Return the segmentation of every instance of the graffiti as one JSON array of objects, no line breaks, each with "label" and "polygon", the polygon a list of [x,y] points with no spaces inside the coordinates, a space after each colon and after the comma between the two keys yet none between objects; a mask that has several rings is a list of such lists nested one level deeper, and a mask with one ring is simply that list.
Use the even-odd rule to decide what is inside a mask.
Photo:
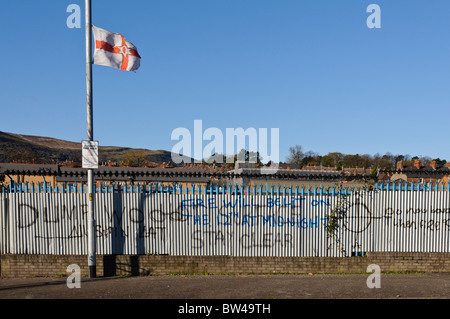
[{"label": "graffiti", "polygon": [[[136,207],[117,209],[108,209],[106,205],[100,210],[106,221],[111,224],[122,224],[126,220],[132,224],[140,224],[148,222],[159,224],[170,222],[181,222],[190,225],[201,225],[205,226],[214,223],[218,225],[232,226],[236,225],[254,227],[262,224],[272,227],[283,227],[287,226],[305,229],[319,227],[319,220],[326,223],[326,218],[315,216],[311,218],[302,217],[298,212],[291,212],[285,217],[276,212],[276,208],[287,207],[295,207],[296,202],[301,203],[296,206],[300,209],[305,198],[293,198],[289,200],[277,198],[267,198],[267,205],[254,204],[253,199],[246,204],[245,200],[237,199],[233,202],[224,200],[221,206],[215,205],[215,198],[211,198],[205,204],[202,199],[195,199],[181,200],[181,204],[175,205],[169,203],[168,208],[145,209],[150,206],[140,208]],[[57,224],[66,222],[79,221],[85,222],[87,217],[87,205],[74,205],[69,208],[65,205],[46,207],[39,209],[29,204],[19,203],[16,218],[16,227],[21,228],[28,228],[40,221],[46,224]],[[108,226],[98,232],[103,235],[110,235],[113,231],[117,234],[117,227]],[[320,205],[329,206],[329,201],[320,200],[311,200],[311,207]],[[254,207],[251,215],[245,213],[246,207]],[[200,207],[207,209],[208,213],[197,213]],[[259,210],[265,210],[265,214],[260,214]],[[210,214],[208,210],[215,210],[216,212]],[[239,212],[240,207],[244,213]]]},{"label": "graffiti", "polygon": [[[338,250],[342,256],[349,256],[356,252],[366,250],[368,246],[367,234],[377,237],[379,242],[387,241],[393,247],[390,249],[398,249],[397,246],[402,245],[413,238],[420,238],[424,241],[428,241],[430,237],[423,234],[432,232],[443,234],[442,231],[450,231],[450,209],[443,207],[414,207],[402,206],[395,208],[390,206],[381,209],[378,207],[383,205],[383,201],[376,200],[376,192],[357,193],[352,196],[342,196],[337,202],[328,217],[327,236],[327,250]],[[399,230],[403,231],[401,236],[397,235]],[[417,240],[417,245],[421,246],[420,240]],[[395,237],[390,237],[395,233]],[[446,200],[442,203],[446,204]]]},{"label": "graffiti", "polygon": [[[98,243],[110,243],[102,253],[122,252],[126,248],[131,253],[152,252],[170,254],[174,251],[178,254],[201,254],[272,255],[276,254],[351,256],[354,251],[367,251],[368,247],[373,247],[372,242],[383,243],[380,247],[394,247],[413,238],[421,238],[416,242],[429,240],[427,235],[443,236],[450,231],[450,211],[445,197],[439,205],[420,205],[421,201],[395,201],[385,202],[383,197],[375,193],[369,192],[342,196],[268,196],[201,195],[183,196],[168,194],[156,194],[140,196],[108,194],[95,203],[95,234]],[[38,198],[22,196],[12,199],[8,209],[9,214],[1,231],[7,231],[9,247],[17,246],[21,249],[38,253],[42,246],[55,251],[64,246],[63,252],[68,252],[88,239],[88,205],[78,198],[62,197],[54,201],[46,197]]]},{"label": "graffiti", "polygon": [[432,231],[439,231],[443,227],[450,231],[450,208],[435,208],[431,209],[425,208],[412,208],[412,207],[404,209],[388,207],[384,211],[383,217],[387,222],[391,222],[394,226],[399,228],[416,230],[421,229],[426,229]]},{"label": "graffiti", "polygon": [[[363,232],[368,229],[371,223],[372,219],[371,213],[366,205],[358,201],[357,201],[349,205],[345,218],[346,222],[343,226],[349,231],[355,233],[359,233]],[[354,219],[356,221],[351,221]]]},{"label": "graffiti", "polygon": [[[211,216],[207,214],[199,215],[189,215],[185,214],[183,215],[186,219],[187,224],[200,225],[206,226],[216,222],[217,225],[230,226],[236,225],[241,226],[255,227],[260,225],[272,227],[295,227],[304,229],[313,228],[319,228],[319,217],[309,218],[296,216],[289,216],[287,217],[273,214],[268,216],[260,215],[248,215],[231,212],[227,214],[221,213],[211,220]],[[320,218],[320,220],[326,223],[327,218]]]},{"label": "graffiti", "polygon": [[[87,209],[88,209],[86,204],[79,206],[81,207],[74,206],[70,208],[65,205],[56,205],[52,207],[44,207],[41,212],[35,207],[29,204],[19,203],[17,213],[17,228],[27,228],[35,224],[38,219],[41,215],[45,223],[58,223],[62,222],[66,220],[70,220],[77,219],[80,212],[82,216],[87,214]],[[53,212],[59,212],[55,216],[51,216]]]},{"label": "graffiti", "polygon": [[[302,206],[307,199],[304,197],[268,197],[263,203],[259,203],[256,197],[250,197],[250,198],[238,196],[235,200],[222,200],[221,206],[214,197],[205,200],[201,198],[187,199],[181,200],[181,213],[187,208],[192,208],[197,209],[201,208],[210,209],[218,209],[221,211],[225,209],[241,209],[250,207],[255,208],[260,208],[287,207],[296,208],[294,207],[302,208]],[[329,199],[325,200],[319,200],[313,199],[309,201],[311,206],[330,206]]]},{"label": "graffiti", "polygon": [[450,230],[450,219],[447,219],[442,221],[431,219],[426,220],[422,219],[418,220],[414,220],[398,218],[398,219],[393,220],[393,225],[400,228],[407,229],[411,229],[415,230],[422,229],[426,229],[432,231],[440,231],[444,225],[444,229]]},{"label": "graffiti", "polygon": [[220,231],[196,230],[192,232],[192,249],[202,249],[206,247],[220,246],[225,247],[234,242],[234,238],[236,235],[238,244],[242,249],[265,248],[271,248],[276,246],[281,247],[293,247],[292,236],[291,234],[284,234],[280,232],[265,232],[259,235],[254,232],[237,235],[232,231]]},{"label": "graffiti", "polygon": [[[370,226],[373,220],[385,220],[384,226],[390,224],[396,227],[403,228],[422,229],[439,230],[442,225],[450,230],[450,218],[443,219],[440,221],[435,219],[436,217],[448,215],[450,217],[450,209],[448,208],[439,209],[439,208],[430,210],[422,208],[407,208],[406,210],[390,208],[386,208],[382,216],[373,216],[366,204],[356,201],[347,205],[341,211],[339,217],[333,218],[333,222],[340,222],[340,226],[346,230],[355,233],[361,233],[367,230]],[[419,219],[410,219],[421,215],[423,218]]]}]

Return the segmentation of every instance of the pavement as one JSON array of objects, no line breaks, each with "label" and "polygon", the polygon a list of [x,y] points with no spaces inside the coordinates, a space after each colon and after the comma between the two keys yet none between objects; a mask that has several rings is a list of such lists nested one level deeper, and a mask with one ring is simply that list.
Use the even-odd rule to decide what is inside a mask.
[{"label": "pavement", "polygon": [[[222,307],[224,303],[257,303],[273,304],[272,311],[278,306],[278,311],[287,310],[291,307],[298,309],[300,300],[316,301],[321,300],[396,300],[403,299],[440,300],[439,304],[445,303],[448,310],[450,295],[450,273],[404,274],[380,274],[379,281],[369,278],[370,274],[284,275],[187,275],[81,278],[78,282],[71,278],[28,278],[0,279],[0,299],[31,300],[109,300],[116,304],[123,300],[144,300],[150,302],[151,308],[168,307],[172,314],[192,310],[191,305],[198,304],[215,304],[215,309],[223,314]],[[433,309],[439,309],[437,305],[433,305]],[[80,287],[69,288],[68,284],[74,286]],[[372,288],[368,288],[368,281]]]},{"label": "pavement", "polygon": [[367,284],[370,274],[308,275],[191,275],[116,277],[80,278],[79,287],[69,288],[67,284],[74,286],[76,282],[71,278],[24,278],[0,279],[0,299],[63,299],[67,298],[88,299],[220,299],[307,299],[316,298],[323,299],[400,298],[415,298],[450,299],[450,273],[433,273],[429,274],[380,274],[378,287],[369,288]]}]

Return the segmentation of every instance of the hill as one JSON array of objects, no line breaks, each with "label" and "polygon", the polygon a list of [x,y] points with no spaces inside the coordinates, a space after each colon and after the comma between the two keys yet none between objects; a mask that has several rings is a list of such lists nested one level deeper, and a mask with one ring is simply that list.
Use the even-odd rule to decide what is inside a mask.
[{"label": "hill", "polygon": [[[47,137],[0,132],[0,162],[7,163],[7,162],[36,163],[44,164],[49,163],[60,163],[73,161],[76,166],[81,166],[81,142],[75,142]],[[171,161],[171,152],[163,150],[153,150],[111,146],[99,146],[99,163],[111,161],[119,163],[124,162],[129,162],[131,166],[142,166],[145,162],[162,163]]]}]

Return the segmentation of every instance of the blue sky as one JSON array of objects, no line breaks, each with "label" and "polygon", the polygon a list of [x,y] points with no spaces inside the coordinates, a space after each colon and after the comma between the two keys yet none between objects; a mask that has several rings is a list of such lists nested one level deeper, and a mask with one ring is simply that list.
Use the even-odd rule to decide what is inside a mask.
[{"label": "blue sky", "polygon": [[[170,139],[172,131],[180,126],[193,131],[194,120],[202,120],[203,128],[216,127],[225,132],[225,128],[279,128],[280,160],[285,160],[289,147],[297,144],[323,155],[329,152],[341,152],[347,154],[404,154],[435,157],[450,160],[450,145],[448,130],[450,110],[450,2],[446,0],[419,1],[415,0],[339,0],[138,0],[120,1],[93,0],[93,25],[122,34],[137,47],[142,58],[140,69],[135,73],[94,65],[94,138],[102,145],[171,150],[177,142]],[[76,0],[3,0],[0,4],[0,24],[3,30],[2,67],[0,89],[2,117],[1,131],[59,138],[74,141],[86,140],[86,111],[84,1]],[[381,7],[381,29],[368,29],[366,7],[373,2]],[[82,10],[82,28],[69,29],[66,24],[69,4],[78,4]]]}]

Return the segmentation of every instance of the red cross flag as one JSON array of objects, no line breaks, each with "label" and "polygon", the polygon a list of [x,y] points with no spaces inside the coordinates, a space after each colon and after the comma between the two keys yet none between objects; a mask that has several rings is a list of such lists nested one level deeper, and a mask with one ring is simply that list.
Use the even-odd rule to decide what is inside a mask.
[{"label": "red cross flag", "polygon": [[140,65],[140,57],[136,47],[131,43],[125,40],[124,36],[120,34],[110,32],[100,28],[93,26],[92,27],[95,43],[95,48],[93,60],[94,64],[113,67],[121,70],[132,71],[137,70]]}]

